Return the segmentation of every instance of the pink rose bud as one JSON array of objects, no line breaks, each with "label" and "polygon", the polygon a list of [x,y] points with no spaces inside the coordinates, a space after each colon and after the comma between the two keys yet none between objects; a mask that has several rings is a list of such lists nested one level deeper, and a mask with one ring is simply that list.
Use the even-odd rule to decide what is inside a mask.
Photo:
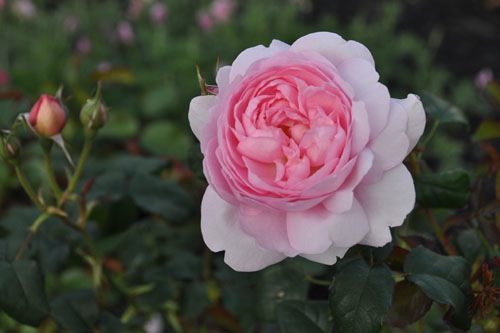
[{"label": "pink rose bud", "polygon": [[66,114],[62,105],[58,99],[52,96],[42,94],[39,99],[32,108],[29,114],[29,123],[36,132],[38,134],[43,137],[51,137],[60,133],[66,124]]}]

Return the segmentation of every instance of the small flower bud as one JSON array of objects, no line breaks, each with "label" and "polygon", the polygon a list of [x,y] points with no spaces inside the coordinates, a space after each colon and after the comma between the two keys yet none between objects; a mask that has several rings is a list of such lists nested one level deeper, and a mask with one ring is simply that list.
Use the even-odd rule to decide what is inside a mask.
[{"label": "small flower bud", "polygon": [[21,148],[21,144],[17,137],[11,135],[3,136],[2,134],[1,141],[0,154],[4,160],[11,164],[17,164],[19,161],[19,157]]},{"label": "small flower bud", "polygon": [[66,113],[60,101],[55,97],[44,94],[42,94],[39,99],[32,108],[29,114],[28,120],[31,126],[39,136],[43,137],[51,137],[60,133],[66,124]]},{"label": "small flower bud", "polygon": [[102,104],[101,99],[101,87],[99,83],[96,94],[93,99],[88,99],[82,108],[80,115],[80,119],[83,125],[87,128],[92,130],[96,130],[104,126],[107,120],[107,111],[106,107]]}]

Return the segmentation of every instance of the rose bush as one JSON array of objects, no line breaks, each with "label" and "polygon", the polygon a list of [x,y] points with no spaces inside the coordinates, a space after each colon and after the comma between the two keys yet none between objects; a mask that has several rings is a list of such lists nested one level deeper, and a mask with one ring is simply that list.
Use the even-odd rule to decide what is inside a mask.
[{"label": "rose bush", "polygon": [[258,270],[287,258],[299,255],[319,263],[332,264],[352,246],[362,244],[379,247],[391,241],[390,227],[400,226],[414,205],[415,195],[412,177],[402,162],[416,144],[425,127],[425,114],[418,97],[410,94],[406,99],[393,99],[384,85],[379,82],[372,55],[366,47],[355,41],[346,41],[335,33],[319,32],[304,36],[291,45],[275,40],[268,47],[258,46],[243,50],[231,65],[220,68],[217,75],[218,95],[195,97],[190,103],[189,117],[191,128],[199,140],[204,159],[204,171],[209,185],[204,195],[201,210],[201,227],[204,240],[211,251],[225,251],[225,262],[235,270],[244,271]]}]

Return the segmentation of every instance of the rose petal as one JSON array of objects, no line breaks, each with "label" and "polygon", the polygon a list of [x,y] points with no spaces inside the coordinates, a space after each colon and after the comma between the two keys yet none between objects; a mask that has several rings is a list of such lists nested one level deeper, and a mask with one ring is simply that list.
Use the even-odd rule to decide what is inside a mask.
[{"label": "rose petal", "polygon": [[378,82],[379,76],[372,64],[362,59],[349,59],[340,64],[338,68],[342,78],[351,85],[354,90],[354,100],[363,102],[368,116],[370,129],[370,138],[375,137],[386,125],[389,113],[390,97],[387,87]]},{"label": "rose petal", "polygon": [[351,147],[351,156],[359,153],[366,145],[370,137],[370,124],[369,119],[364,103],[358,102],[354,102],[352,108],[352,129],[351,136],[352,140]]},{"label": "rose petal", "polygon": [[202,133],[203,131],[210,121],[211,117],[210,109],[218,102],[218,98],[215,96],[197,96],[191,100],[188,116],[191,128],[196,137],[201,141]]},{"label": "rose petal", "polygon": [[391,106],[389,119],[387,124],[383,131],[371,142],[369,149],[374,153],[374,157],[373,167],[363,181],[365,183],[372,183],[379,180],[385,170],[389,170],[402,162],[407,154],[409,143],[409,139],[406,134],[408,119],[408,115],[402,107],[401,105],[391,100]]},{"label": "rose petal", "polygon": [[270,251],[263,248],[256,243],[255,239],[243,232],[240,228],[238,220],[238,207],[232,205],[220,198],[210,185],[208,186],[203,198],[201,209],[201,229],[204,240],[210,250],[216,252],[225,250],[225,254],[224,258],[225,262],[235,270],[240,271],[252,271],[259,270],[272,264],[279,262],[286,257],[282,254],[274,251]]},{"label": "rose petal", "polygon": [[337,258],[342,258],[348,250],[350,248],[345,248],[330,246],[332,247],[328,248],[325,252],[318,254],[301,254],[301,256],[309,260],[323,264],[329,265],[333,265],[337,260]]},{"label": "rose petal", "polygon": [[289,240],[292,247],[305,254],[315,254],[322,253],[327,250],[330,246],[341,247],[349,247],[354,245],[362,239],[369,230],[368,221],[362,206],[354,199],[350,210],[342,214],[333,214],[326,209],[321,204],[306,211],[298,212],[289,212],[287,215],[287,228]]},{"label": "rose petal", "polygon": [[291,257],[295,256],[299,253],[290,246],[287,235],[286,226],[286,214],[275,210],[259,209],[248,207],[240,206],[240,213],[239,218],[241,227],[244,232],[256,239],[257,243],[263,247],[270,250],[279,252]]},{"label": "rose petal", "polygon": [[364,149],[359,155],[355,167],[339,190],[335,191],[332,196],[324,200],[323,204],[330,212],[338,214],[343,213],[351,209],[354,193],[353,194],[354,189],[360,182],[372,166],[373,160],[373,153],[368,149]]},{"label": "rose petal", "polygon": [[244,75],[249,67],[255,62],[261,59],[270,57],[287,49],[284,46],[288,44],[274,42],[268,47],[261,45],[256,46],[245,50],[239,54],[232,64],[230,73],[229,74],[229,82],[233,81],[238,75]]},{"label": "rose petal", "polygon": [[361,243],[372,246],[382,246],[391,241],[391,237],[389,227],[400,226],[404,221],[406,216],[410,213],[414,206],[415,200],[415,191],[412,176],[403,164],[401,164],[386,172],[381,180],[375,184],[364,186],[360,186],[355,190],[355,195],[359,200],[369,218],[370,230]]},{"label": "rose petal", "polygon": [[216,77],[216,81],[219,92],[224,91],[226,90],[229,85],[229,77],[231,70],[231,66],[224,66],[219,68]]},{"label": "rose petal", "polygon": [[426,123],[426,118],[424,109],[422,104],[420,100],[417,96],[413,94],[409,94],[406,99],[395,99],[394,101],[398,103],[407,111],[408,115],[408,122],[407,129],[406,133],[409,139],[409,145],[407,153],[410,153],[417,143],[424,131]]},{"label": "rose petal", "polygon": [[302,37],[297,40],[291,45],[290,50],[297,52],[308,51],[306,52],[314,51],[319,53],[325,57],[335,65],[337,65],[346,59],[355,58],[360,58],[374,64],[373,57],[368,49],[363,45],[355,41],[346,41],[340,36],[334,33],[326,32],[315,32]]}]

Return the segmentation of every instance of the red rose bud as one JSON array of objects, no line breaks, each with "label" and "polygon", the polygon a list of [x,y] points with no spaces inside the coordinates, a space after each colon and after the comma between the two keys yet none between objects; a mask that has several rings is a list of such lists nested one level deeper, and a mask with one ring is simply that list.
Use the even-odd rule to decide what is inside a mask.
[{"label": "red rose bud", "polygon": [[39,99],[30,111],[28,121],[37,134],[43,137],[51,137],[61,132],[66,123],[66,113],[60,101],[55,97],[44,94],[42,94]]},{"label": "red rose bud", "polygon": [[101,99],[101,86],[99,83],[96,94],[93,99],[88,99],[82,108],[80,115],[80,119],[82,123],[87,129],[96,130],[104,126],[107,120],[107,111],[106,107],[102,104]]}]

